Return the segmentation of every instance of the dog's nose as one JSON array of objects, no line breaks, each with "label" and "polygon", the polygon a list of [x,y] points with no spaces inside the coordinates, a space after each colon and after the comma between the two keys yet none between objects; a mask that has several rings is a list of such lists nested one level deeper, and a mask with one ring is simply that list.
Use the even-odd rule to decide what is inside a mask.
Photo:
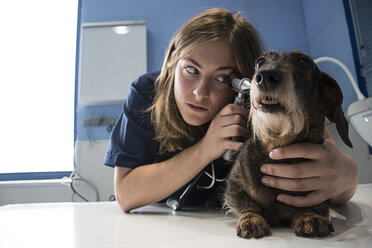
[{"label": "dog's nose", "polygon": [[265,90],[270,90],[275,89],[276,86],[281,82],[282,78],[282,74],[280,70],[278,69],[274,69],[270,70],[264,70],[260,71],[256,74],[255,79],[256,82],[259,87]]}]

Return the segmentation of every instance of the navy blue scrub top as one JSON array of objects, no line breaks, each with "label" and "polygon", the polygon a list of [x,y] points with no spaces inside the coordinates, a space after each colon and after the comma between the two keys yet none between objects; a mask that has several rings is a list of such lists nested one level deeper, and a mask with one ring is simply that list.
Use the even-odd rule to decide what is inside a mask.
[{"label": "navy blue scrub top", "polygon": [[[155,81],[160,72],[146,73],[132,83],[129,93],[123,105],[123,110],[112,131],[110,144],[103,164],[113,167],[124,167],[133,169],[139,166],[148,164],[157,163],[169,159],[178,153],[163,155],[158,154],[159,143],[154,139],[155,132],[151,122],[151,115],[149,111],[146,111],[152,103],[155,93]],[[185,200],[184,204],[197,206],[204,205],[205,201],[210,198],[215,197],[221,192],[223,184],[216,182],[214,186],[210,189],[200,189],[200,186],[207,186],[211,184],[211,179],[203,173],[198,182],[197,186],[192,189]],[[221,158],[213,162],[217,179],[221,179],[227,176],[230,166]],[[169,197],[179,197],[183,192],[188,184],[187,184]],[[211,164],[204,169],[212,176]]]}]

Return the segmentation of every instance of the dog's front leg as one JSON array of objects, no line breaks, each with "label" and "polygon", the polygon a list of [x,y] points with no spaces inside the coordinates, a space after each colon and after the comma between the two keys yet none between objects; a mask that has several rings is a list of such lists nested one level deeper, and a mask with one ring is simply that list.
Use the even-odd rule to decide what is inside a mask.
[{"label": "dog's front leg", "polygon": [[270,229],[268,224],[264,218],[263,219],[262,215],[254,211],[249,211],[239,214],[238,217],[239,217],[237,225],[237,235],[243,238],[259,238],[270,235]]},{"label": "dog's front leg", "polygon": [[225,208],[238,217],[237,229],[236,230],[237,235],[243,238],[259,238],[270,235],[270,229],[268,224],[261,214],[261,210],[260,208],[247,193],[242,190],[238,190],[239,186],[234,183],[230,181],[228,185],[228,192],[225,196]]},{"label": "dog's front leg", "polygon": [[329,235],[331,232],[335,232],[332,224],[327,217],[314,212],[310,209],[306,209],[308,210],[303,210],[299,212],[294,216],[292,224],[292,228],[295,233],[300,236],[311,237],[320,237]]}]

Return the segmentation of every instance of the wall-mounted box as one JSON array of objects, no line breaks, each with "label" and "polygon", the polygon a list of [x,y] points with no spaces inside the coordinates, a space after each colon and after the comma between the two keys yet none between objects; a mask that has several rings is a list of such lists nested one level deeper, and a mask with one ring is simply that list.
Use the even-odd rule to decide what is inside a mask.
[{"label": "wall-mounted box", "polygon": [[80,46],[78,92],[78,99],[80,104],[89,105],[118,104],[123,102],[129,91],[131,83],[139,76],[147,71],[146,26],[146,21],[125,21],[121,22],[87,23],[82,24]]}]

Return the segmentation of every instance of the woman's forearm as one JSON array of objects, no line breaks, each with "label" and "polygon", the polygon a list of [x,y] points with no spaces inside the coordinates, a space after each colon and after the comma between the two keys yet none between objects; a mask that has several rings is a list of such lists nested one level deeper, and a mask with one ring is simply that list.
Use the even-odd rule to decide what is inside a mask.
[{"label": "woman's forearm", "polygon": [[160,201],[174,192],[191,180],[194,177],[212,160],[205,157],[202,153],[200,143],[186,149],[175,156],[165,161],[159,163],[140,166],[132,170],[129,169],[116,167],[115,170],[115,190],[116,198],[119,204],[124,211],[127,212],[133,209]]}]

